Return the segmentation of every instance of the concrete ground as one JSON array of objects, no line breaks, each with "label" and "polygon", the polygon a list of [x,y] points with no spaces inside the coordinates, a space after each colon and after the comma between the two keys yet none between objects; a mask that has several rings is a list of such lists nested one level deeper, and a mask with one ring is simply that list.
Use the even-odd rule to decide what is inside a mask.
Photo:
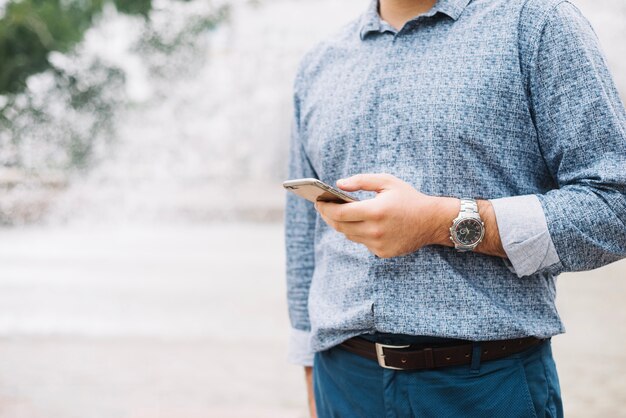
[{"label": "concrete ground", "polygon": [[[247,417],[298,418],[306,416],[302,371],[285,362],[288,323],[284,298],[282,232],[281,225],[238,225],[146,229],[28,229],[2,230],[0,240],[0,418],[146,418]],[[553,340],[568,417],[626,417],[626,303],[626,265],[623,261],[593,272],[563,275],[558,283],[560,312],[569,332]]]}]

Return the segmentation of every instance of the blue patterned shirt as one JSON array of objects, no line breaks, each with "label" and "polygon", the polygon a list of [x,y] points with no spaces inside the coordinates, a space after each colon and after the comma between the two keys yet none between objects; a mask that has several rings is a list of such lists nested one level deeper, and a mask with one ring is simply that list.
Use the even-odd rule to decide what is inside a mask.
[{"label": "blue patterned shirt", "polygon": [[[626,115],[591,26],[573,5],[564,0],[439,0],[431,11],[411,19],[399,31],[380,19],[375,0],[365,14],[305,55],[295,81],[295,116],[290,155],[289,178],[316,177],[328,183],[359,173],[389,172],[429,195],[491,199],[508,260],[475,253],[461,253],[444,246],[430,246],[400,258],[381,259],[326,225],[309,202],[292,195],[287,195],[286,234],[288,302],[292,328],[291,361],[311,365],[311,355],[359,334],[380,332],[480,340],[508,339],[526,336],[549,337],[565,331],[555,307],[555,279],[560,272],[594,269],[626,256]],[[368,192],[357,192],[359,199],[372,197]]]}]

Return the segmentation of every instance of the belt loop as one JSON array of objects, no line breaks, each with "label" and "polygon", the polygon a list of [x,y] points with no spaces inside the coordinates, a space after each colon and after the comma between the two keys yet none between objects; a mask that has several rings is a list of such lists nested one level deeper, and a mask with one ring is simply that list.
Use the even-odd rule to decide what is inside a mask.
[{"label": "belt loop", "polygon": [[478,374],[480,372],[481,356],[482,352],[481,350],[481,346],[480,342],[473,342],[472,345],[472,352],[470,369],[470,373],[474,374]]},{"label": "belt loop", "polygon": [[435,367],[433,352],[433,348],[424,348],[423,352],[424,352],[425,367],[428,369],[431,369]]}]

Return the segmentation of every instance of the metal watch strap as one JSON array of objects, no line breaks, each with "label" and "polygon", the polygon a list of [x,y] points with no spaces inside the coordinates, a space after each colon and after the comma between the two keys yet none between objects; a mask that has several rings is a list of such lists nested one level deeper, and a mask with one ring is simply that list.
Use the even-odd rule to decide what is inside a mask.
[{"label": "metal watch strap", "polygon": [[478,207],[476,200],[467,198],[463,198],[465,199],[461,199],[461,205],[460,214],[466,214],[467,216],[465,217],[472,217],[479,218]]}]

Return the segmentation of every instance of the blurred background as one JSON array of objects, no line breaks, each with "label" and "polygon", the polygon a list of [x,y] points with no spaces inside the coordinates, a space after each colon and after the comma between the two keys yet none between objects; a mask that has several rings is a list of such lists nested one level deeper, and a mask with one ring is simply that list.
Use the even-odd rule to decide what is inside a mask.
[{"label": "blurred background", "polygon": [[[309,47],[364,11],[369,0],[187,0],[105,0],[83,1],[43,0],[0,1],[0,403],[0,418],[306,417],[306,405],[302,368],[286,364],[288,324],[284,285],[282,224],[283,188],[291,113],[291,86],[298,60]],[[559,307],[569,333],[553,339],[568,417],[626,417],[626,263],[621,262],[593,272],[563,275],[559,281]],[[574,0],[594,24],[621,93],[626,98],[626,3],[622,0]]]}]

